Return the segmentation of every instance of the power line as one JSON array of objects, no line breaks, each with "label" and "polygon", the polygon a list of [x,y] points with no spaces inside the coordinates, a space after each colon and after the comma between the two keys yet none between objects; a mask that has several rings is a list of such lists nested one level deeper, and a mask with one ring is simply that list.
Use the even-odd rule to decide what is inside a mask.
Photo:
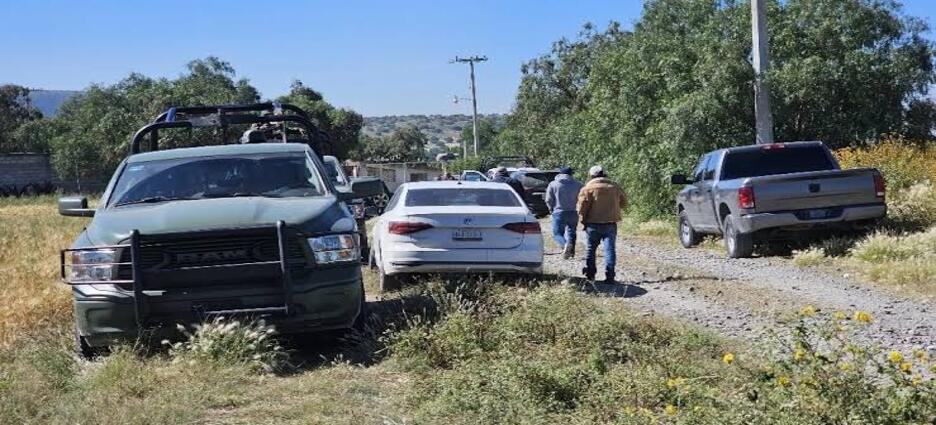
[{"label": "power line", "polygon": [[[470,83],[473,114],[472,118],[473,128],[474,156],[478,157],[479,143],[478,128],[477,107],[476,90],[474,66],[476,62],[483,62],[489,59],[485,56],[474,56],[463,58],[457,56],[449,63],[468,63],[470,68]],[[465,150],[467,157],[467,146]]]}]

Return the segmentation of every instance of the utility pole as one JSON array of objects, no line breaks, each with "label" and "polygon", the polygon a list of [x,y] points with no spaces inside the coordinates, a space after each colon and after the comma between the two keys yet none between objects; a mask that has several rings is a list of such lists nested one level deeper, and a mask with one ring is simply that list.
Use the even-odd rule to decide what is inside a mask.
[{"label": "utility pole", "polygon": [[754,89],[755,93],[755,104],[756,126],[757,135],[756,144],[766,144],[773,143],[773,121],[770,104],[770,95],[768,85],[764,78],[769,66],[769,41],[767,29],[765,0],[751,0],[752,21],[753,67],[754,67],[755,79]]},{"label": "utility pole", "polygon": [[[470,68],[470,84],[473,113],[472,119],[473,123],[473,132],[474,154],[477,158],[478,155],[479,146],[478,125],[477,110],[476,89],[474,68],[475,62],[483,62],[489,59],[485,56],[474,56],[466,58],[459,58],[457,55],[451,63],[468,63]],[[466,158],[467,156],[467,146],[466,148]]]}]

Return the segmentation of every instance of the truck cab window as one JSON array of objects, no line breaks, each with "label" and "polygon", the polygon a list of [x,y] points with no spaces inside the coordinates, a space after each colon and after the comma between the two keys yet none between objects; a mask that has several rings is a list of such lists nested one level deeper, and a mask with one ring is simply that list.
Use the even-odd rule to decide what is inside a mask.
[{"label": "truck cab window", "polygon": [[702,181],[705,169],[706,164],[708,161],[709,155],[705,155],[700,158],[699,163],[692,173],[692,177],[693,181],[697,182]]},{"label": "truck cab window", "polygon": [[717,165],[718,159],[718,154],[710,154],[705,164],[703,173],[702,180],[707,181],[713,180],[715,175],[715,169]]}]

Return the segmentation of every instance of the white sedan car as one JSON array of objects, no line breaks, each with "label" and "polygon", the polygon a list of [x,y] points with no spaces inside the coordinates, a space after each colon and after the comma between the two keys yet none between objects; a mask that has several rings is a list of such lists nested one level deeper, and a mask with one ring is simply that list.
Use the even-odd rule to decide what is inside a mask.
[{"label": "white sedan car", "polygon": [[372,263],[379,271],[381,291],[399,289],[402,276],[417,273],[542,273],[543,243],[540,226],[523,201],[507,184],[490,182],[454,181],[404,183],[395,192],[373,230]]}]

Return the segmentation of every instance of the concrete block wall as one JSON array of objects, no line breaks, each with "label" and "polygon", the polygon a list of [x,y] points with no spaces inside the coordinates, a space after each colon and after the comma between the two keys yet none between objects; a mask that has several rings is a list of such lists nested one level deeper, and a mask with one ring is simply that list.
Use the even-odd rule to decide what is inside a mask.
[{"label": "concrete block wall", "polygon": [[48,155],[44,154],[0,154],[0,186],[11,186],[20,187],[32,184],[44,184],[53,183],[57,180],[54,175]]},{"label": "concrete block wall", "polygon": [[11,154],[0,154],[0,187],[11,187],[19,189],[29,185],[40,185],[51,184],[60,190],[67,193],[93,193],[103,191],[106,185],[106,180],[100,179],[84,179],[80,181],[59,179],[52,169],[50,158],[48,154],[23,153],[15,153]]}]

